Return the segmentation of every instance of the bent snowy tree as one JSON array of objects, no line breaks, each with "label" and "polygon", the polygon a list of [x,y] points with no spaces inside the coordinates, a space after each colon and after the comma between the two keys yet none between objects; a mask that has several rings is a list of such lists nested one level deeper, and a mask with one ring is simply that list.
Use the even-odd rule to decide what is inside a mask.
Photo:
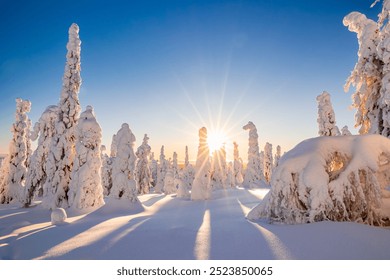
[{"label": "bent snowy tree", "polygon": [[390,183],[390,140],[380,135],[364,135],[362,136],[327,137],[314,138],[302,142],[283,156],[272,176],[271,189],[262,202],[248,213],[247,218],[253,220],[264,218],[271,222],[292,223],[304,223],[328,220],[337,221],[350,221],[382,226],[390,224],[389,219],[381,209],[383,198],[390,198],[390,193],[386,188]]}]

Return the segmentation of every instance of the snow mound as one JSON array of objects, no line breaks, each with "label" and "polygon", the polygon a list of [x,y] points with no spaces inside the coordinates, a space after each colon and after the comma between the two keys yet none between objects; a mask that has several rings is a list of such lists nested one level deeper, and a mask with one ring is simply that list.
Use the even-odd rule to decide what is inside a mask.
[{"label": "snow mound", "polygon": [[51,215],[51,222],[54,226],[55,225],[63,224],[67,218],[67,214],[65,210],[62,208],[56,208],[52,210]]},{"label": "snow mound", "polygon": [[302,142],[282,157],[278,166],[274,171],[271,182],[272,188],[263,201],[248,213],[247,218],[253,220],[264,218],[272,222],[288,223],[288,224],[313,222],[326,220],[339,221],[350,221],[364,223],[372,225],[389,225],[389,215],[384,214],[381,210],[384,198],[389,197],[389,192],[386,188],[390,185],[390,140],[380,135],[365,135],[361,136],[321,137],[306,140]]}]

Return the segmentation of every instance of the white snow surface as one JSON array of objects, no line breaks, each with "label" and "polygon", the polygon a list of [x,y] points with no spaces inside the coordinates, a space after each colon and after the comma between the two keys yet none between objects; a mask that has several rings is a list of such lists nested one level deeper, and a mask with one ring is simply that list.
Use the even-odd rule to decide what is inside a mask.
[{"label": "white snow surface", "polygon": [[106,204],[93,212],[82,213],[68,208],[68,217],[62,225],[51,225],[50,212],[39,205],[29,208],[19,208],[14,205],[0,205],[0,259],[68,259],[115,260],[122,259],[153,260],[166,259],[170,260],[181,259],[216,259],[223,260],[236,259],[240,260],[255,259],[390,259],[390,229],[349,222],[324,222],[296,225],[280,225],[248,221],[245,217],[249,210],[259,202],[269,189],[251,189],[235,188],[226,190],[218,190],[218,199],[194,201],[176,198],[174,195],[150,194],[138,196],[146,211],[141,212],[131,208],[126,200],[116,200],[119,204],[109,203],[106,197]]}]

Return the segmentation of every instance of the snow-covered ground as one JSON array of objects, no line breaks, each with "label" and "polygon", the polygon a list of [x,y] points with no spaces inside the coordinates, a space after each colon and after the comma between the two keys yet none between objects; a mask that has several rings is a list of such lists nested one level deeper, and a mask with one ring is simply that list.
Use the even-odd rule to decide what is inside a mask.
[{"label": "snow-covered ground", "polygon": [[144,207],[144,211],[137,209],[130,209],[125,201],[106,200],[106,205],[92,212],[83,214],[67,211],[68,218],[64,224],[52,225],[50,211],[38,205],[30,208],[20,208],[10,205],[0,205],[0,259],[128,259],[150,260],[167,259],[235,259],[239,260],[256,259],[390,259],[390,228],[382,228],[347,222],[324,222],[296,225],[280,225],[263,222],[254,223],[247,220],[245,216],[251,208],[258,204],[268,191],[268,189],[247,190],[238,188],[213,192],[213,199],[208,201],[193,201],[177,198],[173,195],[151,194],[138,196]]}]

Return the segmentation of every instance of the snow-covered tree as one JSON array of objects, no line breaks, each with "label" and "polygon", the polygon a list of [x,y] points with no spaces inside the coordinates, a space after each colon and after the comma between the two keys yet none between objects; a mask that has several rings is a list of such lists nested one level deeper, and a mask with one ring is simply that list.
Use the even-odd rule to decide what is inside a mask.
[{"label": "snow-covered tree", "polygon": [[233,188],[237,185],[236,184],[234,173],[234,170],[233,163],[231,162],[229,162],[227,166],[226,177],[226,182],[225,184],[227,188]]},{"label": "snow-covered tree", "polygon": [[188,184],[185,180],[186,180],[184,173],[184,171],[185,169],[179,171],[179,176],[176,180],[177,186],[177,197],[180,198],[189,198],[190,196],[190,194]]},{"label": "snow-covered tree", "polygon": [[169,165],[165,173],[164,182],[164,192],[166,195],[173,194],[177,192],[175,176],[174,172],[174,168],[172,164],[169,164]]},{"label": "snow-covered tree", "polygon": [[154,157],[154,152],[151,152],[150,157],[150,167],[152,179],[151,185],[154,187],[156,186],[157,180],[158,162]]},{"label": "snow-covered tree", "polygon": [[181,175],[182,183],[188,190],[191,190],[195,175],[195,171],[194,167],[190,164],[189,159],[188,150],[188,146],[186,146],[185,149],[185,160],[184,167],[182,171],[182,177]]},{"label": "snow-covered tree", "polygon": [[37,191],[40,196],[43,196],[43,186],[47,178],[47,169],[46,164],[52,139],[55,132],[55,125],[57,117],[58,106],[52,105],[46,108],[39,120],[35,123],[34,128],[31,134],[31,140],[34,141],[38,138],[38,142],[37,147],[31,157],[30,164],[27,175],[25,187],[26,193],[25,193],[23,202],[26,206],[30,205]]},{"label": "snow-covered tree", "polygon": [[136,172],[136,176],[138,193],[141,194],[148,194],[150,190],[152,180],[152,176],[150,168],[149,158],[151,150],[151,148],[148,143],[149,138],[146,133],[144,136],[142,145],[138,147],[136,154],[138,158]]},{"label": "snow-covered tree", "polygon": [[68,201],[70,206],[76,209],[82,209],[94,207],[98,207],[104,204],[103,195],[103,188],[101,182],[101,168],[102,164],[101,159],[101,143],[102,133],[100,125],[97,121],[92,106],[87,106],[86,110],[82,112],[78,121],[75,132],[76,142],[76,153],[74,161],[68,195]]},{"label": "snow-covered tree", "polygon": [[283,160],[274,171],[271,184],[272,188],[260,204],[251,210],[247,217],[251,220],[265,218],[272,222],[293,223],[304,223],[328,220],[337,221],[346,221],[366,223],[372,225],[390,225],[390,219],[381,210],[381,206],[385,197],[390,197],[390,193],[387,188],[390,184],[390,177],[388,173],[390,166],[390,140],[380,135],[365,135],[361,136],[339,137],[319,137],[303,141],[283,156]]},{"label": "snow-covered tree", "polygon": [[203,126],[199,131],[199,142],[198,151],[195,169],[195,176],[192,187],[191,196],[191,200],[206,200],[211,198],[210,175],[210,170],[211,168],[209,156],[209,149],[207,141],[207,129]]},{"label": "snow-covered tree", "polygon": [[234,159],[233,164],[234,182],[235,186],[241,186],[244,180],[242,175],[243,169],[243,165],[242,160],[239,155],[238,144],[235,142],[233,142],[234,148],[234,155],[233,153]]},{"label": "snow-covered tree", "polygon": [[120,130],[117,133],[115,137],[114,148],[117,152],[117,154],[113,161],[112,176],[113,183],[111,191],[109,196],[113,198],[120,199],[125,199],[137,204],[140,203],[137,197],[137,191],[136,182],[134,178],[134,173],[136,158],[134,151],[134,147],[136,139],[134,135],[130,129],[128,123],[123,123]]},{"label": "snow-covered tree", "polygon": [[110,148],[110,156],[111,158],[115,158],[117,155],[117,149],[116,138],[116,134],[115,133],[112,137],[112,140]]},{"label": "snow-covered tree", "polygon": [[155,188],[155,192],[158,193],[162,193],[164,190],[164,183],[165,175],[167,171],[168,166],[168,162],[165,158],[164,150],[164,146],[162,146],[160,151],[160,155],[159,160],[157,174],[157,180]]},{"label": "snow-covered tree", "polygon": [[253,188],[259,186],[262,180],[264,180],[264,175],[261,166],[259,147],[258,140],[258,135],[256,127],[250,120],[243,128],[245,130],[249,130],[249,139],[248,158],[248,162],[244,178],[243,186],[247,188]]},{"label": "snow-covered tree", "polygon": [[172,166],[175,180],[176,179],[179,177],[179,169],[178,160],[178,156],[176,152],[174,152],[173,155],[172,162]]},{"label": "snow-covered tree", "polygon": [[330,98],[330,94],[328,92],[324,91],[322,94],[317,96],[318,108],[318,116],[317,120],[319,128],[318,132],[320,136],[336,136],[340,135],[339,129],[336,125],[335,115],[331,102]]},{"label": "snow-covered tree", "polygon": [[16,105],[15,122],[13,125],[11,131],[13,135],[12,139],[9,145],[9,152],[2,167],[2,180],[0,183],[0,204],[6,204],[14,202],[24,202],[23,192],[27,173],[28,164],[30,159],[31,151],[30,132],[31,122],[28,117],[27,113],[30,112],[31,106],[31,101],[16,98]]},{"label": "snow-covered tree", "polygon": [[213,190],[225,188],[226,174],[226,162],[224,156],[224,154],[222,148],[219,150],[215,150],[213,153],[211,163],[211,168],[210,181],[211,189]]},{"label": "snow-covered tree", "polygon": [[49,208],[63,207],[68,207],[68,192],[75,154],[75,129],[79,116],[81,110],[78,97],[81,84],[80,67],[80,49],[81,42],[79,38],[79,28],[77,24],[72,24],[69,30],[69,40],[67,44],[67,59],[64,72],[62,89],[57,114],[57,120],[55,126],[56,130],[51,142],[50,152],[48,156],[47,167],[47,179],[44,185],[44,191],[45,195],[43,199],[43,205]]},{"label": "snow-covered tree", "polygon": [[355,119],[355,126],[360,127],[359,132],[361,134],[371,133],[382,134],[383,129],[382,110],[382,105],[380,101],[380,97],[383,63],[379,57],[377,50],[379,43],[379,30],[378,25],[375,21],[368,19],[365,15],[358,12],[353,12],[344,17],[343,22],[351,32],[356,32],[359,46],[358,55],[358,60],[345,85],[344,89],[347,93],[351,85],[355,87],[356,91],[352,96],[352,107],[356,108]]},{"label": "snow-covered tree", "polygon": [[101,174],[101,178],[103,190],[103,194],[104,196],[108,196],[111,190],[112,186],[112,159],[106,153],[106,148],[103,144],[101,147],[101,159],[102,163]]},{"label": "snow-covered tree", "polygon": [[273,163],[272,144],[271,144],[267,142],[265,145],[264,150],[264,174],[265,180],[268,184],[270,182],[272,174],[273,164]]},{"label": "snow-covered tree", "polygon": [[344,136],[349,136],[353,134],[349,131],[348,126],[344,126],[341,130],[341,135]]},{"label": "snow-covered tree", "polygon": [[276,168],[279,164],[279,163],[281,156],[281,147],[279,144],[276,148],[276,152],[274,157],[274,161],[273,168]]}]

